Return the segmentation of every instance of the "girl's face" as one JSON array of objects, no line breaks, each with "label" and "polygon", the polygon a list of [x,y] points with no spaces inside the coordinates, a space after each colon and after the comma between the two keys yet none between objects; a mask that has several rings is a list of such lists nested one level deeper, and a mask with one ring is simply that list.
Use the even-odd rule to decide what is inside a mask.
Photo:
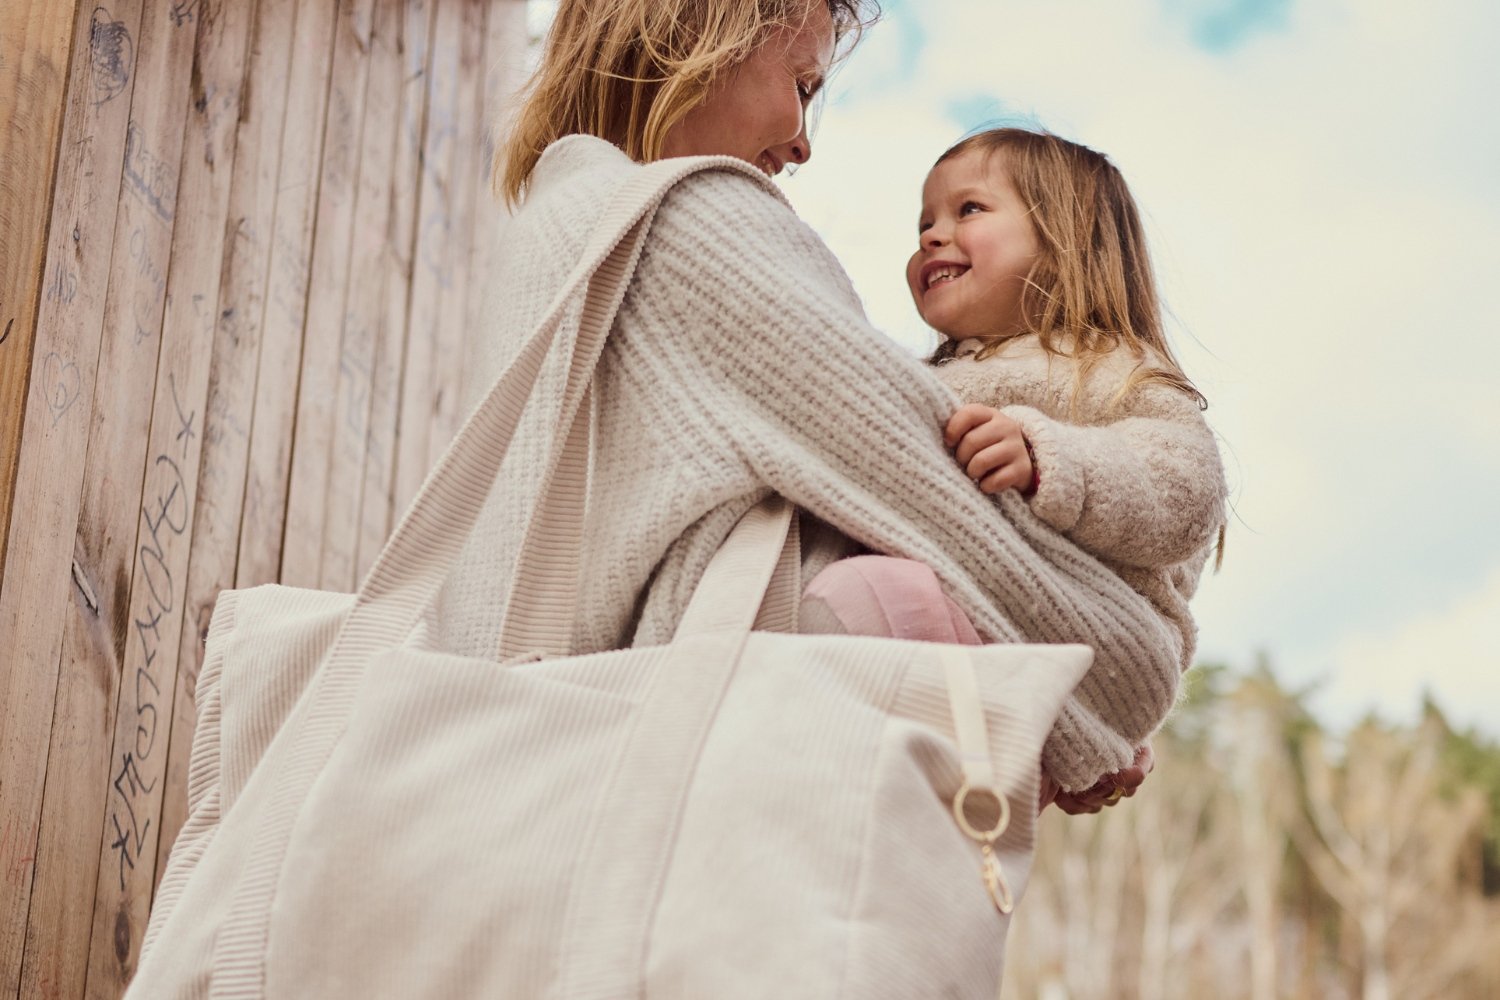
[{"label": "girl's face", "polygon": [[1011,336],[1025,329],[1021,301],[1026,280],[1040,247],[1029,213],[1004,168],[1002,156],[971,150],[940,163],[929,175],[924,186],[919,229],[919,248],[907,265],[907,281],[919,314],[933,328],[952,339]]},{"label": "girl's face", "polygon": [[664,144],[665,157],[720,154],[738,157],[773,175],[789,164],[804,164],[811,156],[811,144],[805,129],[805,113],[809,103],[822,84],[833,57],[835,41],[834,22],[825,2],[814,0],[803,23],[795,29],[777,29],[741,64],[724,72],[711,88],[706,99],[668,132]]}]

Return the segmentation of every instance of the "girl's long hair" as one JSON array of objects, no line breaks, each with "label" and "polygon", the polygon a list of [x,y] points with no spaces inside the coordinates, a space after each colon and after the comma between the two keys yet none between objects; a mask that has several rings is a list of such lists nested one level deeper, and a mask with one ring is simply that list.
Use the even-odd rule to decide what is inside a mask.
[{"label": "girl's long hair", "polygon": [[[1139,211],[1120,171],[1101,153],[1047,132],[1011,127],[990,129],[965,138],[941,155],[937,164],[970,152],[997,159],[1029,211],[1040,249],[1025,283],[1021,305],[1026,333],[1035,334],[1048,354],[1073,358],[1078,368],[1077,383],[1080,387],[1100,359],[1124,348],[1137,361],[1134,370],[1115,396],[1117,400],[1144,382],[1164,383],[1190,395],[1204,409],[1207,400],[1186,376],[1166,340],[1159,297]],[[945,339],[931,359],[937,364],[951,357],[958,343]],[[998,338],[980,348],[978,359],[994,354],[1008,338]]]},{"label": "girl's long hair", "polygon": [[667,132],[705,99],[717,75],[743,62],[773,29],[798,26],[817,2],[825,2],[833,15],[838,51],[843,57],[879,14],[878,0],[561,0],[547,37],[541,65],[527,84],[513,129],[496,155],[491,183],[511,206],[521,199],[542,152],[555,140],[568,134],[588,134],[610,141],[639,163],[660,159]]}]

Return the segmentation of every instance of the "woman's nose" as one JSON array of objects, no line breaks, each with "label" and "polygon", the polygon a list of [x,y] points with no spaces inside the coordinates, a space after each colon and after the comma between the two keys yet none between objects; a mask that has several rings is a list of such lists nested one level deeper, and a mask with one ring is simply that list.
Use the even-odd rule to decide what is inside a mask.
[{"label": "woman's nose", "polygon": [[779,147],[775,151],[784,164],[790,166],[800,166],[805,164],[810,160],[812,153],[812,146],[806,123],[806,116],[804,116],[801,130],[795,138]]}]

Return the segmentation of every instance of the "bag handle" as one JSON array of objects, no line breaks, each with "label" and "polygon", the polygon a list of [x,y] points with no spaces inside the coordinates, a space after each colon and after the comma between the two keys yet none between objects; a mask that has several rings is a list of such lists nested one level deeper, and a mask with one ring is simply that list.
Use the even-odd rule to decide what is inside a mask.
[{"label": "bag handle", "polygon": [[736,158],[717,156],[662,160],[634,171],[606,208],[582,257],[539,326],[464,425],[426,481],[360,587],[350,618],[366,621],[383,645],[394,645],[407,635],[454,565],[490,493],[517,426],[572,300],[586,282],[585,300],[556,427],[569,427],[568,435],[552,449],[538,494],[538,503],[523,545],[508,605],[503,649],[567,653],[575,605],[588,458],[589,409],[583,405],[594,369],[641,252],[654,211],[674,183],[704,169],[732,169],[759,178],[754,169]]},{"label": "bag handle", "polygon": [[214,945],[215,974],[208,990],[211,1000],[258,1000],[265,995],[265,951],[270,911],[293,824],[308,793],[337,744],[367,664],[376,655],[403,642],[435,596],[462,549],[490,493],[510,443],[573,296],[587,282],[584,318],[570,364],[570,394],[581,374],[584,389],[593,370],[580,368],[596,355],[639,256],[651,218],[666,192],[680,179],[704,168],[734,169],[758,177],[750,166],[728,156],[665,160],[632,172],[605,210],[581,258],[539,326],[467,421],[429,476],[356,593],[353,606],[320,666],[308,698],[318,709],[296,716],[287,737],[292,743]]},{"label": "bag handle", "polygon": [[[780,631],[794,630],[796,602],[801,594],[785,585],[786,578],[800,562],[800,548],[795,530],[795,508],[784,498],[773,493],[746,513],[711,559],[680,621],[673,640],[716,632],[748,632],[758,626]],[[773,588],[772,584],[779,576],[784,586]],[[776,628],[789,622],[791,627]]]}]

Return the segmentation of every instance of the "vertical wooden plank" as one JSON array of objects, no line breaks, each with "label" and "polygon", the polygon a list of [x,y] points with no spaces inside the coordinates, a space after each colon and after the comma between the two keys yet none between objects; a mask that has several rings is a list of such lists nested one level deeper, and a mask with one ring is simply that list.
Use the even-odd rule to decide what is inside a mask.
[{"label": "vertical wooden plank", "polygon": [[337,368],[337,400],[333,411],[319,586],[347,592],[355,588],[361,492],[370,425],[373,372],[384,314],[383,294],[388,250],[387,238],[401,90],[399,41],[400,9],[394,0],[377,0],[368,58],[369,67],[364,106],[364,124],[359,155],[357,188],[342,341]]},{"label": "vertical wooden plank", "polygon": [[[494,252],[505,231],[510,216],[502,202],[491,190],[490,179],[495,153],[511,130],[517,92],[524,85],[528,39],[526,0],[492,0],[488,6],[484,53],[485,79],[478,154],[475,158],[474,228],[467,266],[468,283],[467,310],[464,324],[463,371],[473,371],[479,341],[497,333],[485,324],[486,297],[494,291],[488,278],[492,272]],[[476,404],[485,387],[464,385],[462,406],[466,410]]]},{"label": "vertical wooden plank", "polygon": [[461,38],[464,0],[437,0],[428,77],[427,120],[423,148],[416,237],[411,283],[406,361],[402,375],[396,475],[395,510],[404,509],[414,498],[429,469],[435,410],[434,385],[437,380],[442,301],[452,280],[449,252],[451,245],[454,146],[456,142]]},{"label": "vertical wooden plank", "polygon": [[[141,0],[128,0],[109,9],[84,4],[78,11],[67,114],[47,251],[46,298],[38,318],[37,356],[45,359],[46,381],[31,394],[40,400],[23,442],[13,527],[26,544],[16,549],[0,602],[0,647],[15,651],[17,662],[58,668],[70,594],[74,611],[97,617],[97,594],[78,585],[85,577],[73,556],[135,73]],[[44,796],[39,810],[34,874],[28,883],[31,907],[26,914],[24,959],[19,970],[21,997],[78,997],[83,992],[110,750],[101,731],[111,716],[114,682],[105,663],[66,660],[59,669],[44,672],[57,683]],[[7,626],[31,624],[16,636]]]},{"label": "vertical wooden plank", "polygon": [[189,12],[175,7],[173,19],[196,18],[198,29],[181,146],[176,221],[173,231],[167,298],[147,434],[147,464],[139,508],[140,535],[127,603],[129,624],[110,766],[127,780],[111,780],[95,904],[87,988],[93,996],[118,996],[133,973],[150,908],[158,851],[184,607],[202,429],[223,256],[227,206],[250,20],[255,4],[249,0],[208,0]]},{"label": "vertical wooden plank", "polygon": [[298,0],[259,0],[245,72],[224,234],[223,274],[220,282],[207,400],[203,415],[203,437],[185,593],[183,635],[179,650],[156,878],[159,882],[169,848],[186,815],[186,776],[196,715],[193,700],[203,650],[201,640],[219,590],[233,585],[249,449],[249,439],[274,221],[289,71]]},{"label": "vertical wooden plank", "polygon": [[288,585],[316,587],[319,583],[338,366],[348,282],[360,143],[369,63],[373,0],[341,0],[335,39],[307,308],[282,553],[281,580]]},{"label": "vertical wooden plank", "polygon": [[[132,945],[131,905],[143,914],[155,855],[156,820],[138,807],[160,781],[149,777],[166,756],[165,721],[156,707],[151,655],[161,626],[180,613],[157,544],[136,545],[139,537],[178,530],[190,500],[186,486],[164,485],[156,502],[142,497],[148,471],[164,466],[148,441],[154,395],[142,387],[156,385],[177,209],[177,196],[194,53],[200,28],[217,14],[215,3],[184,4],[149,0],[142,19],[137,85],[134,90],[104,327],[74,565],[79,588],[96,599],[77,603],[67,618],[62,659],[64,674],[104,675],[110,688],[102,718],[68,719],[85,743],[103,740],[107,764],[105,783],[93,790],[105,797],[104,817],[94,828],[111,832],[93,845],[98,859],[88,992],[115,996],[126,979]],[[139,569],[162,596],[158,611],[143,614],[131,597],[131,582]],[[157,405],[185,406],[179,385],[158,385]],[[205,107],[232,121],[234,108]],[[143,655],[130,648],[137,643],[148,651]],[[121,703],[138,707],[122,713]]]},{"label": "vertical wooden plank", "polygon": [[[0,589],[0,649],[5,650],[3,751],[0,759],[0,874],[0,993],[14,996],[20,980],[34,884],[79,903],[86,911],[92,902],[97,821],[84,832],[68,828],[69,844],[38,837],[47,824],[43,812],[67,807],[67,794],[98,799],[108,762],[102,738],[82,750],[70,736],[73,721],[86,719],[100,729],[114,681],[107,670],[87,669],[81,676],[58,672],[70,592],[78,599],[71,570],[99,352],[133,84],[141,0],[122,0],[110,12],[86,5],[78,8],[67,109],[47,243],[45,288],[36,322],[37,377],[24,400],[6,401],[6,414],[25,412],[26,433],[18,459],[10,533],[26,541],[12,550]],[[40,947],[87,949],[86,916]],[[61,881],[52,878],[54,846],[61,851]],[[84,873],[69,871],[66,861],[80,857]],[[47,769],[51,750],[56,768]]]},{"label": "vertical wooden plank", "polygon": [[424,145],[428,87],[428,66],[435,3],[430,0],[405,0],[401,40],[402,72],[401,118],[391,183],[391,199],[381,332],[372,379],[370,425],[364,469],[356,575],[362,578],[372,565],[393,527],[395,512],[395,477],[401,381],[406,355],[409,295],[413,272],[421,158]]},{"label": "vertical wooden plank", "polygon": [[315,219],[338,0],[301,0],[298,9],[283,135],[274,226],[267,284],[235,585],[242,588],[279,580],[292,440]]},{"label": "vertical wooden plank", "polygon": [[[36,868],[45,863],[49,842],[40,838],[43,804],[52,805],[57,791],[42,786],[68,776],[68,759],[58,760],[56,772],[48,771],[49,749],[68,744],[53,720],[69,720],[69,696],[89,697],[96,685],[58,690],[58,669],[78,511],[101,330],[133,70],[132,24],[140,18],[137,0],[118,5],[118,19],[81,7],[73,34],[80,52],[75,56],[46,257],[46,290],[36,320],[37,375],[25,400],[27,436],[21,442],[10,536],[15,540],[0,588],[0,647],[5,653],[5,737],[0,762],[0,869],[6,875],[0,893],[0,990],[13,995],[20,982]],[[87,947],[87,910],[92,903],[93,875],[77,883],[83,887],[83,948]],[[99,832],[89,831],[84,858],[93,858]],[[95,756],[104,763],[105,748],[96,748]],[[21,430],[21,413],[11,426]],[[99,718],[107,711],[100,696]]]},{"label": "vertical wooden plank", "polygon": [[32,373],[32,348],[63,114],[75,22],[76,0],[8,0],[0,9],[0,312],[0,572],[5,564],[12,498],[23,426],[23,401]]},{"label": "vertical wooden plank", "polygon": [[461,0],[456,86],[453,103],[454,140],[450,148],[446,212],[440,270],[443,293],[440,299],[434,361],[433,411],[428,452],[428,463],[435,462],[456,434],[464,414],[462,409],[463,363],[467,336],[469,268],[474,229],[476,188],[479,182],[482,97],[486,74],[483,68],[484,26],[487,0]]}]

